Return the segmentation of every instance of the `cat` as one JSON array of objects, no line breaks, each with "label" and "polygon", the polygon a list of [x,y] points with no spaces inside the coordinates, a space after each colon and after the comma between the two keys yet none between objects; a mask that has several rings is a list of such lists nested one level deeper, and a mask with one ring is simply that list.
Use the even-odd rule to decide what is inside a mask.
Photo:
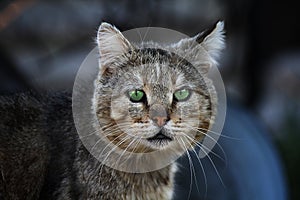
[{"label": "cat", "polygon": [[[216,65],[221,51],[224,47],[224,39],[223,22],[218,22],[214,27],[203,32],[192,38],[183,39],[174,44],[168,45],[153,43],[133,44],[128,41],[117,28],[107,23],[103,22],[98,29],[97,42],[99,53],[99,73],[95,82],[95,90],[91,109],[95,116],[95,123],[99,123],[102,128],[97,134],[104,138],[106,142],[118,147],[124,152],[144,155],[142,167],[161,162],[160,158],[147,157],[150,153],[157,152],[162,155],[173,155],[180,156],[200,142],[204,137],[213,123],[217,112],[216,108],[217,96],[213,84],[206,75],[210,67]],[[31,91],[0,98],[0,199],[155,199],[171,199],[174,195],[174,177],[177,170],[175,161],[161,168],[141,173],[123,171],[103,163],[90,153],[78,136],[73,119],[71,92],[38,93]],[[116,161],[108,153],[107,161]],[[135,167],[141,165],[131,165]]]}]

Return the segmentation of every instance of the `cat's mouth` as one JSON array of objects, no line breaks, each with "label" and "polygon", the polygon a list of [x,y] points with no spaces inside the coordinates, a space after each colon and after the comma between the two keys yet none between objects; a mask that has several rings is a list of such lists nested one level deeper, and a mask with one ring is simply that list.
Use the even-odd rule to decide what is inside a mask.
[{"label": "cat's mouth", "polygon": [[172,141],[173,139],[165,134],[164,134],[162,130],[160,131],[155,135],[153,137],[147,138],[148,141],[153,143],[162,144]]}]

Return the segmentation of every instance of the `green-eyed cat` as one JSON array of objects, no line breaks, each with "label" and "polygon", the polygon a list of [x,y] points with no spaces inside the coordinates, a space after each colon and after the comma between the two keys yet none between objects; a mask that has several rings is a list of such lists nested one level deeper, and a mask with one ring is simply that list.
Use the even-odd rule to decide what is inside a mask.
[{"label": "green-eyed cat", "polygon": [[[132,44],[126,39],[118,29],[107,23],[102,23],[98,31],[97,40],[99,51],[99,73],[95,83],[95,88],[91,111],[95,114],[94,123],[100,124],[101,128],[97,134],[106,142],[117,148],[122,153],[117,155],[122,156],[124,152],[129,152],[128,158],[130,163],[131,155],[143,155],[143,163],[138,163],[132,167],[148,166],[161,161],[159,157],[155,157],[150,153],[157,152],[161,155],[180,156],[201,141],[213,123],[217,112],[216,107],[216,92],[212,83],[206,75],[210,67],[216,65],[220,52],[224,47],[223,22],[218,22],[214,28],[199,34],[192,38],[182,40],[177,43],[166,46],[154,43]],[[176,170],[176,164],[172,163],[162,168],[142,173],[136,173],[124,171],[105,165],[88,151],[79,138],[73,121],[71,96],[68,92],[49,94],[41,94],[39,98],[34,98],[33,92],[29,92],[0,98],[0,199],[158,199],[172,199],[174,191],[174,177]],[[118,163],[113,156],[107,155],[106,160]]]}]

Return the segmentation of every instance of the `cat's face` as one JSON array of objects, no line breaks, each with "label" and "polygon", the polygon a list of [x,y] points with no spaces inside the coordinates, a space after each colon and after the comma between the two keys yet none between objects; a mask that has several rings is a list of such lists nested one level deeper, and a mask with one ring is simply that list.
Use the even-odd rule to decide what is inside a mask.
[{"label": "cat's face", "polygon": [[[205,72],[209,66],[215,64],[216,52],[223,48],[222,24],[218,24],[216,28],[209,34],[203,34],[191,39],[185,39],[176,44],[166,47],[153,46],[145,44],[141,47],[134,46],[128,42],[116,28],[106,23],[100,26],[98,37],[100,56],[100,74],[97,82],[94,102],[96,107],[97,117],[106,137],[116,145],[129,151],[138,152],[147,152],[157,150],[175,150],[180,153],[202,139],[211,125],[215,116],[216,97],[213,85],[205,76]],[[181,54],[189,48],[191,52],[189,56]],[[202,46],[195,45],[195,39],[202,42]],[[214,55],[209,53],[210,49],[205,48],[212,48]],[[192,64],[190,58],[194,59]]]}]

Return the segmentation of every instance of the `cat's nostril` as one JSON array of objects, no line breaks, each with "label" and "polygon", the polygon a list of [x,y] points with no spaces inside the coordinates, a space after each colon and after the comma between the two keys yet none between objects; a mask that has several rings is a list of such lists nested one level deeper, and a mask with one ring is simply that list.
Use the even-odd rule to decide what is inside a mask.
[{"label": "cat's nostril", "polygon": [[158,126],[162,127],[161,126],[165,125],[168,120],[168,118],[164,116],[155,116],[154,118],[153,116],[153,120]]}]

